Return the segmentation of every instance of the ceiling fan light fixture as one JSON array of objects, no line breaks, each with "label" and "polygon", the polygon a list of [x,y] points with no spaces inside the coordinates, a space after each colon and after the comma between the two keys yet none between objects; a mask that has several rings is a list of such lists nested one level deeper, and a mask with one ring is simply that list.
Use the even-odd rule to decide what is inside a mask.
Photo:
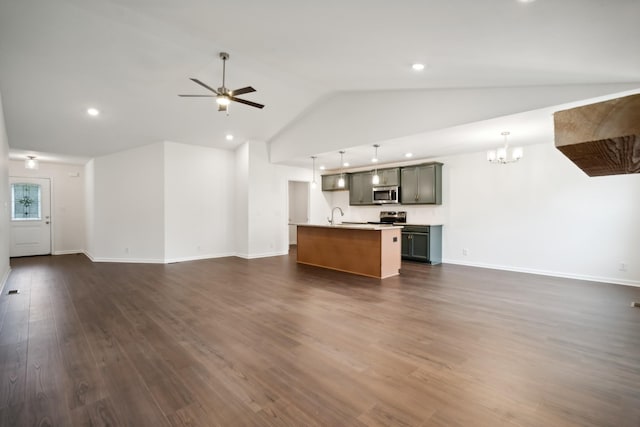
[{"label": "ceiling fan light fixture", "polygon": [[216,102],[218,105],[227,106],[230,104],[230,100],[228,96],[226,95],[219,95],[217,96],[216,97]]}]

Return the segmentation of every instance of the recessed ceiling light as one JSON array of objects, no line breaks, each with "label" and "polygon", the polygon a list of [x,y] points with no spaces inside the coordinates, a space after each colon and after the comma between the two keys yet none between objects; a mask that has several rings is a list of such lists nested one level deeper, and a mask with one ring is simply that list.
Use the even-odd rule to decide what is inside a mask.
[{"label": "recessed ceiling light", "polygon": [[415,63],[412,65],[412,69],[416,71],[420,71],[424,70],[425,66],[424,64],[419,63]]},{"label": "recessed ceiling light", "polygon": [[322,165],[318,168],[321,170],[325,170],[326,169],[324,165]]},{"label": "recessed ceiling light", "polygon": [[97,116],[101,113],[95,108],[92,107],[87,109],[87,114],[89,114],[91,116]]},{"label": "recessed ceiling light", "polygon": [[344,162],[343,165],[344,167],[348,167],[350,165],[349,162]]},{"label": "recessed ceiling light", "polygon": [[227,141],[232,141],[234,138],[235,137],[231,134],[226,134],[226,136],[225,137]]},{"label": "recessed ceiling light", "polygon": [[409,158],[413,156],[413,153],[409,152],[405,154],[405,157]]},{"label": "recessed ceiling light", "polygon": [[370,160],[374,163],[378,162],[378,159],[377,158],[373,158]]},{"label": "recessed ceiling light", "polygon": [[518,2],[523,3],[531,3],[536,0],[518,0]]}]

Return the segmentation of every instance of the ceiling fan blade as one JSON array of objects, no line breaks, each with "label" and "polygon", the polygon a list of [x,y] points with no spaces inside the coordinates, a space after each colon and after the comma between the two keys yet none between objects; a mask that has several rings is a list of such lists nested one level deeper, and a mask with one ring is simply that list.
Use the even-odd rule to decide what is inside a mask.
[{"label": "ceiling fan blade", "polygon": [[262,109],[265,106],[254,102],[241,99],[230,96],[230,100],[244,104],[254,107]]},{"label": "ceiling fan blade", "polygon": [[180,94],[177,96],[184,97],[216,97],[216,95],[190,95]]},{"label": "ceiling fan blade", "polygon": [[219,95],[219,92],[199,80],[194,78],[190,78],[192,81],[200,85],[213,92],[217,95]]},{"label": "ceiling fan blade", "polygon": [[252,87],[250,86],[248,87],[246,87],[230,91],[230,95],[235,96],[253,92],[257,91]]}]

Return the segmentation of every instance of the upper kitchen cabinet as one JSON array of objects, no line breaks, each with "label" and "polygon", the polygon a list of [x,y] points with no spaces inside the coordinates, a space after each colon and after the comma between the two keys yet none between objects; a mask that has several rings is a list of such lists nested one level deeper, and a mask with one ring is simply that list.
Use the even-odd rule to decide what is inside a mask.
[{"label": "upper kitchen cabinet", "polygon": [[376,185],[385,186],[400,186],[400,168],[392,168],[390,169],[378,169],[379,180],[379,184]]},{"label": "upper kitchen cabinet", "polygon": [[342,174],[345,182],[345,187],[338,187],[338,182],[341,174],[335,174],[333,175],[322,175],[322,191],[336,191],[349,190],[349,174]]},{"label": "upper kitchen cabinet", "polygon": [[350,182],[349,193],[349,205],[373,205],[373,188],[372,181],[373,173],[369,171],[367,172],[351,173],[349,177]]},{"label": "upper kitchen cabinet", "polygon": [[442,204],[442,163],[430,163],[420,165],[405,167],[401,167],[401,204]]}]

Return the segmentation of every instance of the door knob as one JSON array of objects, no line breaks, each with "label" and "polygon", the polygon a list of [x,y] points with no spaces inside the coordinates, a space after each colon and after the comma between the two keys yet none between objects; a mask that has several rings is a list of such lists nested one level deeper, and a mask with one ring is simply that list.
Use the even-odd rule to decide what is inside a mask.
[{"label": "door knob", "polygon": [[50,224],[50,221],[46,221],[46,224]]}]

